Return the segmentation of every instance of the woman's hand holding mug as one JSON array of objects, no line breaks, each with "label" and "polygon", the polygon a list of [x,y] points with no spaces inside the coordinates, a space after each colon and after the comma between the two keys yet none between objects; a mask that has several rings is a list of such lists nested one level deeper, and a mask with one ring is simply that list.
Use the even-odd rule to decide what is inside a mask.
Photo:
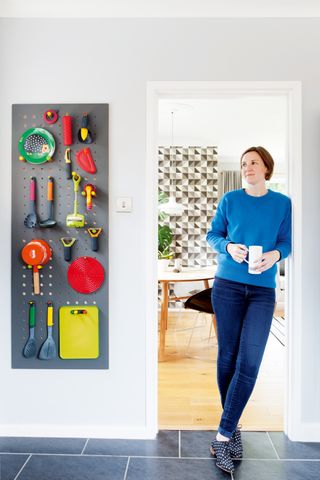
[{"label": "woman's hand holding mug", "polygon": [[278,250],[272,250],[274,251],[264,252],[262,256],[254,261],[255,266],[254,269],[259,273],[269,269],[278,261],[280,260],[280,254]]},{"label": "woman's hand holding mug", "polygon": [[[235,262],[240,263],[245,262],[249,263],[249,273],[254,273],[258,274],[271,268],[280,258],[280,254],[278,250],[271,251],[262,253],[262,246],[252,246],[248,248],[244,245],[240,244],[229,243],[226,248],[228,253],[229,253]],[[249,252],[249,262],[247,258]]]},{"label": "woman's hand holding mug", "polygon": [[242,263],[246,258],[249,250],[248,249],[245,245],[239,244],[229,243],[226,248],[228,253],[230,254],[234,261],[238,263]]}]

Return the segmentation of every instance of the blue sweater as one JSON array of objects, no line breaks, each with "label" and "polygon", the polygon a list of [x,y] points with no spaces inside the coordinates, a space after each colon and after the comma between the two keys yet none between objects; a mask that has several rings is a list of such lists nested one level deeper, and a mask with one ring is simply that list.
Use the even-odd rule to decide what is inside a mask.
[{"label": "blue sweater", "polygon": [[264,252],[279,250],[282,260],[288,256],[291,250],[291,202],[288,197],[280,193],[269,190],[267,194],[260,197],[255,197],[247,194],[244,189],[227,192],[221,199],[212,222],[211,230],[207,234],[207,240],[209,244],[218,254],[218,268],[216,273],[217,277],[242,283],[273,288],[276,287],[275,277],[277,272],[276,265],[258,275],[248,274],[248,266],[247,262],[237,263],[226,250],[227,244],[231,242],[243,244],[247,246],[254,245],[262,245]]}]

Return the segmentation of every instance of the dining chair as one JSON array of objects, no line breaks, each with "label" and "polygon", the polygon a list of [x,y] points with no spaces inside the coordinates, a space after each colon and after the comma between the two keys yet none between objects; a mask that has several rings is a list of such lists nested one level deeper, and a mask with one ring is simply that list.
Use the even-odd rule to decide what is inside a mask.
[{"label": "dining chair", "polygon": [[[204,313],[205,314],[210,314],[212,317],[212,323],[210,324],[210,328],[208,340],[211,338],[212,324],[213,326],[216,338],[218,338],[217,335],[216,320],[211,301],[211,288],[209,288],[196,293],[188,298],[184,303],[184,307],[187,309],[191,309],[196,311],[200,314]],[[199,315],[196,316],[196,320],[189,339],[187,350],[188,351],[190,346],[195,328],[197,328]]]}]

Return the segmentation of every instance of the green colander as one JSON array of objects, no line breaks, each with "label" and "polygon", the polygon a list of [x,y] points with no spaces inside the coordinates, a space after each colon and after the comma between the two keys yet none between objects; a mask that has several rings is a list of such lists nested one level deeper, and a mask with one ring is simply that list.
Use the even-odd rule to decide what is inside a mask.
[{"label": "green colander", "polygon": [[32,128],[25,131],[21,137],[19,141],[18,146],[20,154],[20,160],[25,160],[32,164],[41,164],[51,160],[55,150],[55,142],[54,138],[50,132],[45,129],[41,128]]}]

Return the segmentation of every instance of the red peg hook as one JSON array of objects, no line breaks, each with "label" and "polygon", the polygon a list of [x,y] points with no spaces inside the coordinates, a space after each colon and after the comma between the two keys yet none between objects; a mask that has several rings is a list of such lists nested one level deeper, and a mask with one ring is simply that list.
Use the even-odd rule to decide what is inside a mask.
[{"label": "red peg hook", "polygon": [[51,109],[44,112],[43,117],[44,121],[49,124],[55,124],[58,119],[58,115],[57,111]]}]

